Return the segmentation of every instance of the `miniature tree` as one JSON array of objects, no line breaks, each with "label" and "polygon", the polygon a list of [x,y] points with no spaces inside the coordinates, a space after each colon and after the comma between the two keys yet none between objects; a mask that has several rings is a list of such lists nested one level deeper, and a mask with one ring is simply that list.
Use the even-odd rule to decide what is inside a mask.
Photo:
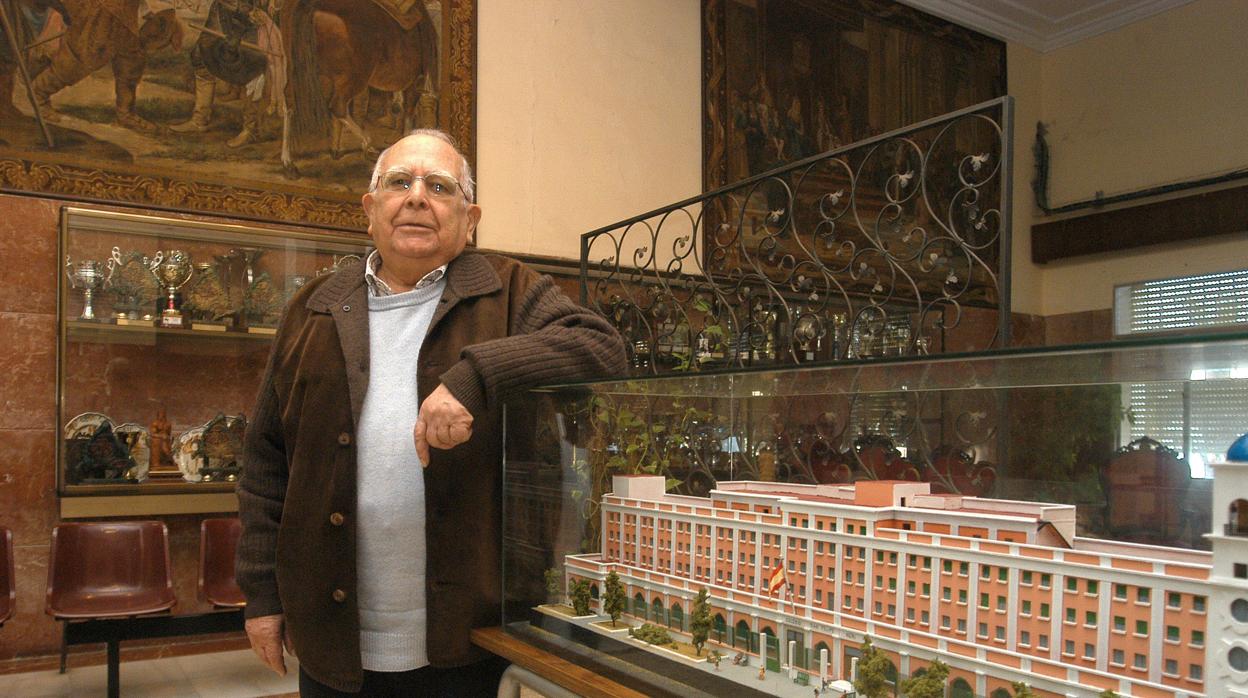
[{"label": "miniature tree", "polygon": [[949,666],[939,660],[934,660],[923,674],[909,678],[901,683],[901,691],[909,698],[943,698],[945,694],[945,683],[949,674]]},{"label": "miniature tree", "polygon": [[708,597],[708,590],[703,586],[694,602],[691,620],[691,641],[695,649],[696,655],[700,656],[703,648],[708,638],[712,622]]},{"label": "miniature tree", "polygon": [[625,608],[626,600],[624,588],[616,572],[612,570],[605,579],[605,587],[603,595],[603,610],[610,616],[613,628]]},{"label": "miniature tree", "polygon": [[862,655],[858,662],[857,669],[857,677],[853,683],[855,691],[863,698],[889,698],[891,691],[887,677],[890,661],[884,652],[880,651],[874,647],[868,636],[861,647]]},{"label": "miniature tree", "polygon": [[548,603],[558,603],[561,598],[562,575],[557,568],[550,568],[544,571],[545,584],[548,597],[547,596]]},{"label": "miniature tree", "polygon": [[574,582],[572,589],[572,597],[574,612],[579,616],[586,616],[591,614],[590,605],[590,586],[588,580],[584,579],[579,579]]},{"label": "miniature tree", "polygon": [[1119,698],[1119,695],[1114,691],[1110,689],[1104,689],[1099,695],[1098,693],[1098,698]]},{"label": "miniature tree", "polygon": [[1025,682],[1012,682],[1013,698],[1037,698],[1036,695]]}]

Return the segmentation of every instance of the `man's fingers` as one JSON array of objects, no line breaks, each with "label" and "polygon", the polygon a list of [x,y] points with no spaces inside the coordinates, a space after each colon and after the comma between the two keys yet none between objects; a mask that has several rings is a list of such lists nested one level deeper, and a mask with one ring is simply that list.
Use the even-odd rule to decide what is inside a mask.
[{"label": "man's fingers", "polygon": [[249,618],[244,625],[251,647],[264,664],[283,677],[286,671],[282,650],[284,641],[290,639],[285,630],[284,618],[280,615]]},{"label": "man's fingers", "polygon": [[429,462],[429,442],[427,436],[427,424],[423,418],[418,418],[414,428],[414,441],[417,454],[423,466],[427,466]]}]

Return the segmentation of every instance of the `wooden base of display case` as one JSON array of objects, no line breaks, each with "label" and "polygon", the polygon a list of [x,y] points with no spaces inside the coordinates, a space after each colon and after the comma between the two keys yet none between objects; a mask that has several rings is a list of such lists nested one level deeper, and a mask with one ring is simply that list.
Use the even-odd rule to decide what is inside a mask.
[{"label": "wooden base of display case", "polygon": [[645,698],[643,694],[616,683],[586,668],[582,667],[506,633],[501,627],[473,629],[471,633],[472,643],[570,691],[587,698]]},{"label": "wooden base of display case", "polygon": [[161,494],[143,494],[128,496],[117,496],[113,494],[94,496],[71,496],[60,498],[60,514],[62,519],[147,515],[222,513],[236,512],[238,508],[237,496],[233,491],[223,492]]}]

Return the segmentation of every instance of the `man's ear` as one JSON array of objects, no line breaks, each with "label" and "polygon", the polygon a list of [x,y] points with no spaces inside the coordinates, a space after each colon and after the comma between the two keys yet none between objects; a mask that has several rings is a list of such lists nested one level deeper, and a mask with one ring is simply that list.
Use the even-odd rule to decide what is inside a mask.
[{"label": "man's ear", "polygon": [[467,213],[469,221],[468,240],[475,245],[476,241],[476,229],[482,215],[482,210],[480,206],[476,204],[470,204]]},{"label": "man's ear", "polygon": [[366,192],[361,198],[362,207],[368,220],[368,227],[367,231],[370,237],[372,237],[373,215],[373,211],[376,204],[376,198],[374,192]]}]

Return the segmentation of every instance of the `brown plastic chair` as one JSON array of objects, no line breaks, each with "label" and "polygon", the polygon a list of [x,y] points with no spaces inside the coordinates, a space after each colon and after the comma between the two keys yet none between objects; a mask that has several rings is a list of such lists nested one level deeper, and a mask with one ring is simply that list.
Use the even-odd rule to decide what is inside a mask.
[{"label": "brown plastic chair", "polygon": [[242,523],[236,518],[203,519],[201,527],[200,564],[198,585],[201,598],[218,608],[240,608],[246,605],[245,599],[235,580],[235,556]]},{"label": "brown plastic chair", "polygon": [[53,531],[45,611],[59,620],[134,616],[167,611],[176,603],[171,579],[167,527],[160,521],[61,523]]},{"label": "brown plastic chair", "polygon": [[4,550],[3,559],[0,563],[0,627],[11,618],[15,610],[16,587],[13,544],[11,531],[5,527],[0,527],[0,536]]},{"label": "brown plastic chair", "polygon": [[[131,521],[127,522],[87,522],[58,524],[53,530],[45,608],[46,613],[67,624],[73,620],[118,618],[166,612],[176,604],[171,577],[167,527],[160,521]],[[62,636],[61,673],[66,669],[66,629]]]}]

